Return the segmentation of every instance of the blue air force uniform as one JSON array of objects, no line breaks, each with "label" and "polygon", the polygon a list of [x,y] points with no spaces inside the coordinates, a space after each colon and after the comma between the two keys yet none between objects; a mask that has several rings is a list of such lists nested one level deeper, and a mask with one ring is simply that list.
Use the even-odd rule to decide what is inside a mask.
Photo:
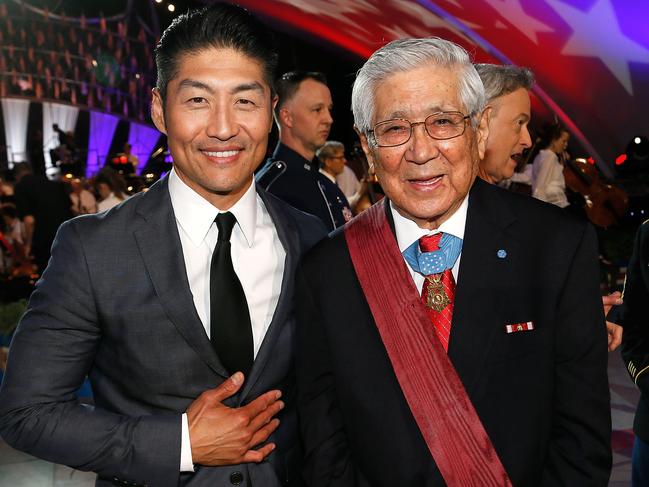
[{"label": "blue air force uniform", "polygon": [[258,184],[263,188],[298,209],[316,216],[321,219],[330,231],[342,225],[352,217],[350,206],[345,196],[338,186],[318,171],[313,163],[305,159],[296,152],[280,142],[272,155],[256,176]]}]

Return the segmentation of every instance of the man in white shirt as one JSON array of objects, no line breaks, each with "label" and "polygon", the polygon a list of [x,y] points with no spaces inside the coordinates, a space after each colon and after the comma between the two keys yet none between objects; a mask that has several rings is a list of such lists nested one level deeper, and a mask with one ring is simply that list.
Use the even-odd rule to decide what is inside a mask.
[{"label": "man in white shirt", "polygon": [[[364,188],[360,183],[352,171],[347,165],[347,161],[345,155],[345,146],[340,142],[332,140],[328,140],[325,144],[316,151],[316,156],[320,163],[320,173],[329,181],[337,186],[343,193],[347,199],[349,205],[353,210],[357,203],[364,193]],[[348,184],[346,189],[356,188],[349,193],[345,191],[340,183],[340,178],[345,174],[345,170],[351,171],[351,176],[346,176],[345,181],[349,182],[351,178],[356,184]]]},{"label": "man in white shirt", "polygon": [[[60,228],[50,262],[30,301],[29,310],[16,331],[0,398],[0,433],[10,445],[45,459],[98,473],[97,485],[212,486],[216,485],[283,486],[299,484],[302,456],[297,431],[293,361],[294,325],[294,272],[301,254],[326,234],[321,223],[256,188],[252,174],[265,155],[275,99],[272,83],[278,60],[271,32],[245,10],[228,4],[219,4],[177,17],[163,35],[155,52],[159,78],[153,94],[152,119],[166,135],[175,166],[168,177],[107,213],[78,217]],[[74,392],[88,374],[96,403],[92,408],[76,403]]]}]

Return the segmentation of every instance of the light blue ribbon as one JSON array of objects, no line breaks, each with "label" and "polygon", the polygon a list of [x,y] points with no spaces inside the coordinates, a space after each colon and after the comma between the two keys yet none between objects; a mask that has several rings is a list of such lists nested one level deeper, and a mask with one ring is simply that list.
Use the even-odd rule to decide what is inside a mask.
[{"label": "light blue ribbon", "polygon": [[443,233],[439,245],[439,249],[435,251],[422,253],[419,249],[419,241],[417,240],[405,250],[402,255],[414,271],[424,276],[443,272],[447,269],[452,269],[461,252],[463,240],[448,233]]}]

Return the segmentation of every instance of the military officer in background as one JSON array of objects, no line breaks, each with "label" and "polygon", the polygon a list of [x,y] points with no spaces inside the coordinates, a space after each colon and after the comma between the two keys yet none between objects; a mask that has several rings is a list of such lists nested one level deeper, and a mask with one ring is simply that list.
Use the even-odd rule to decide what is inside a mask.
[{"label": "military officer in background", "polygon": [[319,165],[314,161],[315,151],[326,142],[333,122],[331,114],[333,105],[330,91],[326,84],[326,79],[323,74],[315,72],[292,71],[281,76],[277,83],[278,102],[275,109],[275,119],[279,129],[280,140],[272,156],[257,176],[257,181],[263,188],[297,208],[320,218],[329,230],[333,230],[351,219],[352,213],[348,202],[344,194],[337,185],[319,172]]}]

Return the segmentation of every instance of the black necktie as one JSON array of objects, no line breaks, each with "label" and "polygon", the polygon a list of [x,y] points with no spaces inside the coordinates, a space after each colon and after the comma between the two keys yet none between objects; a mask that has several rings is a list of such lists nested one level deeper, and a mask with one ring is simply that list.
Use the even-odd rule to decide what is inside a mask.
[{"label": "black necktie", "polygon": [[253,361],[253,342],[251,324],[247,302],[241,283],[235,272],[232,264],[230,239],[236,219],[232,213],[227,212],[218,214],[215,220],[218,230],[218,240],[212,256],[210,276],[210,328],[211,342],[222,363],[231,374],[237,371],[243,372],[247,377]]}]

